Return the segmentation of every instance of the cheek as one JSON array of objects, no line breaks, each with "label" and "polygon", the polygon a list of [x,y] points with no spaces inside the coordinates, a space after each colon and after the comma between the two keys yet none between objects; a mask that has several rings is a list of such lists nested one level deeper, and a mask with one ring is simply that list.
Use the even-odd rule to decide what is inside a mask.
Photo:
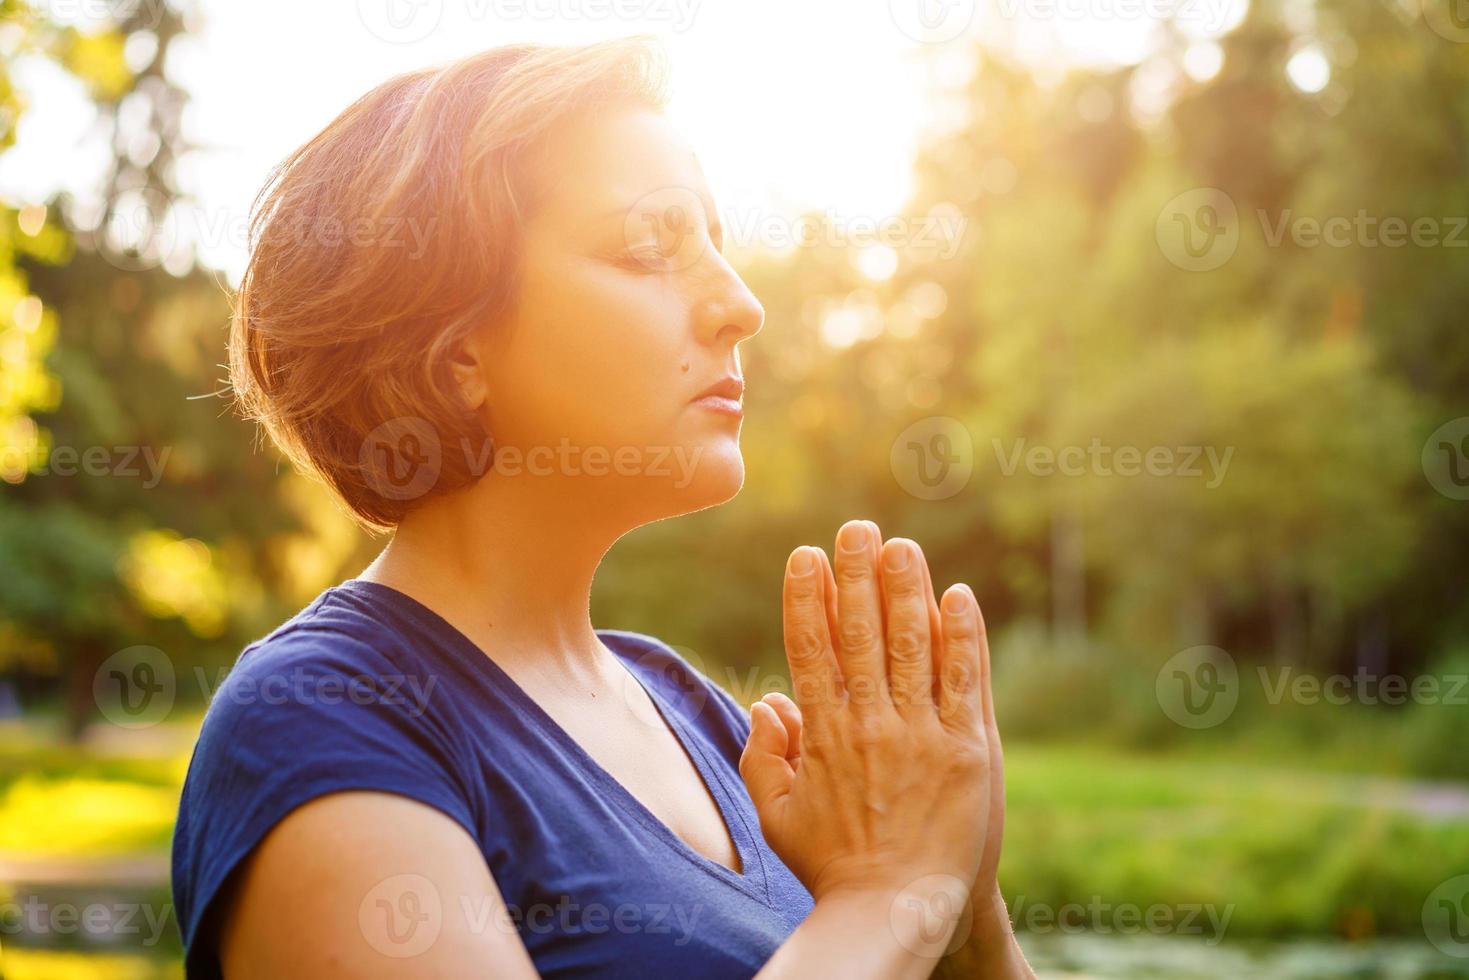
[{"label": "cheek", "polygon": [[566,260],[558,277],[528,276],[522,287],[520,312],[493,358],[491,410],[502,437],[520,444],[555,444],[563,438],[579,445],[645,444],[663,438],[676,410],[682,406],[687,382],[679,367],[690,339],[682,296],[652,278],[578,267],[574,260]]}]

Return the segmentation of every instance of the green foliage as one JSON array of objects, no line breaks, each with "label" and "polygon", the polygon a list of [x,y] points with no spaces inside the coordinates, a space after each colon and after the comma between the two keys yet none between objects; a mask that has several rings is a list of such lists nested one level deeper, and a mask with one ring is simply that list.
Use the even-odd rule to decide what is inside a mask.
[{"label": "green foliage", "polygon": [[[115,21],[82,31],[52,22],[45,7],[24,6],[8,23],[19,52],[49,58],[85,84],[114,147],[157,145],[151,154],[118,155],[100,193],[108,207],[97,217],[67,198],[0,211],[0,456],[0,671],[51,679],[76,731],[96,712],[91,687],[95,667],[112,652],[138,644],[157,646],[180,665],[226,661],[300,602],[299,579],[278,567],[285,562],[318,569],[321,564],[295,541],[312,509],[294,504],[273,459],[253,451],[250,429],[229,419],[217,393],[229,303],[216,278],[162,247],[176,190],[172,182],[184,96],[161,72],[169,44],[183,29],[178,8],[122,5]],[[12,121],[25,108],[7,83],[8,63],[0,72],[0,116]],[[113,240],[112,228],[147,214],[138,239]],[[146,63],[129,64],[123,50],[129,37],[153,53]],[[117,103],[131,95],[126,124]],[[260,586],[263,579],[282,583],[271,593]]]},{"label": "green foliage", "polygon": [[[641,532],[606,564],[596,613],[679,641],[714,662],[779,664],[777,557],[801,541],[828,545],[840,521],[861,515],[923,543],[939,580],[972,582],[993,625],[1050,621],[1056,643],[1085,632],[1096,649],[1155,666],[1170,653],[1202,642],[1223,646],[1245,664],[1275,661],[1331,670],[1418,673],[1469,631],[1469,510],[1425,481],[1420,456],[1427,433],[1467,410],[1464,252],[1453,247],[1388,247],[1368,234],[1336,247],[1274,234],[1286,222],[1358,216],[1444,219],[1469,214],[1463,133],[1469,130],[1469,46],[1448,43],[1419,20],[1373,5],[1321,2],[1305,20],[1275,3],[1254,4],[1243,25],[1220,40],[1224,68],[1210,80],[1180,79],[1162,113],[1138,108],[1137,69],[1074,68],[1061,78],[1037,78],[995,47],[976,50],[972,75],[956,96],[961,124],[930,139],[915,164],[917,187],[905,218],[957,211],[966,227],[951,257],[917,242],[901,248],[892,278],[864,277],[852,249],[829,244],[740,257],[742,272],[767,309],[767,328],[748,350],[747,488],[724,511]],[[971,440],[972,475],[952,497],[929,501],[907,493],[891,467],[891,447],[909,424],[932,415],[957,420]],[[1199,187],[1217,187],[1236,207],[1237,247],[1218,267],[1196,272],[1173,262],[1158,227],[1170,200]],[[1295,89],[1284,70],[1293,51],[1319,43],[1332,63],[1332,84],[1318,94]],[[1074,476],[1027,465],[1027,451],[1087,453],[1095,446],[1106,455]],[[1164,453],[1176,470],[1128,476],[1110,468],[1118,450]],[[707,603],[690,603],[672,587],[689,561],[701,561]],[[1177,65],[1185,42],[1175,37],[1150,60]]]},{"label": "green foliage", "polygon": [[1056,908],[1068,902],[1180,906],[1190,903],[1232,908],[1226,938],[1332,934],[1352,936],[1420,934],[1423,898],[1454,868],[1469,865],[1469,820],[1446,822],[1416,812],[1373,784],[1356,778],[1221,759],[1123,755],[1108,751],[1007,745],[1007,822],[1001,877],[1013,910],[1017,897]]}]

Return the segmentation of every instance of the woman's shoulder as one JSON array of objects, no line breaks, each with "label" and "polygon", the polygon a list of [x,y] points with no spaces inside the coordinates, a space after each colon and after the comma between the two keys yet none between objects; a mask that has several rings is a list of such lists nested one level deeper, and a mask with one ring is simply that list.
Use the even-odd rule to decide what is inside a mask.
[{"label": "woman's shoulder", "polygon": [[411,646],[389,621],[360,607],[333,587],[276,629],[246,647],[210,699],[184,782],[173,844],[173,884],[186,944],[227,876],[276,823],[307,801],[338,791],[375,791],[404,796],[440,810],[473,833],[477,826],[454,740],[435,724],[432,709],[444,686],[433,667],[413,661]]},{"label": "woman's shoulder", "polygon": [[279,664],[314,657],[328,660],[333,652],[344,661],[361,659],[370,661],[403,656],[402,632],[385,609],[376,606],[349,580],[325,589],[299,611],[264,635],[246,645],[237,660],[236,667],[259,664]]},{"label": "woman's shoulder", "polygon": [[393,618],[374,606],[346,584],[331,586],[286,621],[244,647],[211,698],[207,721],[217,704],[225,706],[239,702],[277,704],[312,704],[311,692],[328,694],[340,687],[363,699],[363,688],[376,690],[407,685],[414,678],[422,683],[433,673],[420,644],[413,644]]},{"label": "woman's shoulder", "polygon": [[317,748],[354,737],[369,745],[416,738],[432,694],[444,684],[439,669],[388,616],[381,615],[341,586],[332,586],[274,630],[247,645],[209,698],[195,755],[195,764],[208,762],[210,754],[236,761],[244,742],[271,746],[272,754],[314,755]]}]

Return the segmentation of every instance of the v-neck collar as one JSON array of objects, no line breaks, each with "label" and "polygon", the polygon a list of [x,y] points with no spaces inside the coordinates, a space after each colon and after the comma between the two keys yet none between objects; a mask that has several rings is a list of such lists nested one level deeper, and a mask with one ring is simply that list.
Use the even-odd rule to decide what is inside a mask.
[{"label": "v-neck collar", "polygon": [[[739,857],[741,871],[735,871],[695,850],[647,807],[589,753],[491,657],[458,628],[426,605],[393,587],[368,580],[352,578],[336,587],[348,591],[391,600],[420,625],[443,634],[474,664],[489,674],[493,682],[583,770],[584,774],[612,800],[679,855],[708,874],[768,905],[770,901],[768,872],[751,828],[737,805],[734,794],[685,722],[654,687],[646,683],[619,643],[606,642],[625,671],[641,686],[693,765],[717,809]],[[621,637],[621,630],[596,630],[602,640]]]}]

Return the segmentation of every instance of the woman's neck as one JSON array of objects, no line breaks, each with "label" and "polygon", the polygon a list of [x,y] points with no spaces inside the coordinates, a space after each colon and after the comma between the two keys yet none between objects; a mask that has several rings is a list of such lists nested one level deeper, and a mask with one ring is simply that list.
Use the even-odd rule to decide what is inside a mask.
[{"label": "woman's neck", "polygon": [[589,609],[592,578],[606,551],[628,528],[605,504],[615,496],[586,494],[586,488],[556,480],[499,480],[492,477],[464,490],[424,501],[403,519],[387,546],[359,577],[395,588],[434,610],[504,665],[530,659],[539,670],[575,675],[604,667],[605,652],[593,630]]}]

